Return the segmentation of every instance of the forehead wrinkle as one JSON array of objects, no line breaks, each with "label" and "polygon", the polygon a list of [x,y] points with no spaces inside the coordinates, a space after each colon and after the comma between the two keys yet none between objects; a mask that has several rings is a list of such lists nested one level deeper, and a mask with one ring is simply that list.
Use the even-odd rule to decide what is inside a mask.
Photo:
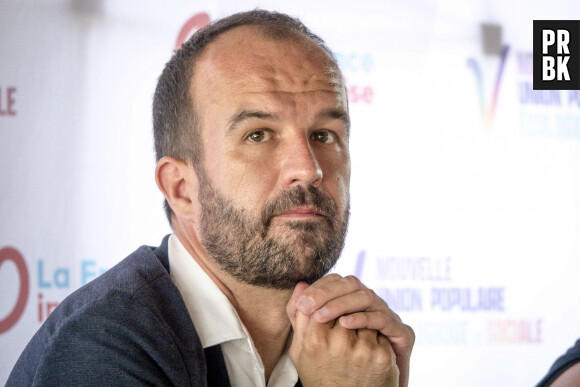
[{"label": "forehead wrinkle", "polygon": [[287,95],[298,94],[321,93],[327,93],[336,94],[336,91],[333,89],[324,89],[302,90],[277,90],[251,91],[244,92],[244,94],[259,94],[257,95],[266,94],[278,94]]},{"label": "forehead wrinkle", "polygon": [[[344,84],[340,70],[330,57],[317,46],[311,47],[310,42],[298,42],[291,40],[286,40],[282,43],[283,48],[277,45],[273,47],[267,44],[272,41],[266,38],[265,46],[260,46],[259,41],[250,41],[238,42],[245,45],[247,49],[233,53],[229,50],[207,53],[206,57],[211,63],[212,72],[220,73],[227,78],[231,77],[232,81],[242,84],[251,84],[255,82],[264,82],[265,85],[270,84],[276,87],[284,84],[300,86],[321,82],[330,84],[334,87],[342,88]],[[281,56],[289,56],[295,60],[280,61]],[[228,55],[233,54],[235,58]]]},{"label": "forehead wrinkle", "polygon": [[[237,113],[232,116],[227,127],[227,133],[230,134],[240,125],[245,121],[253,118],[274,121],[282,121],[285,114],[300,108],[297,102],[291,99],[284,98],[286,106],[278,107],[276,100],[271,100],[265,103],[257,103],[258,108],[249,107],[240,109]],[[346,129],[347,135],[350,131],[350,118],[347,107],[342,104],[337,99],[336,104],[323,107],[317,112],[313,112],[313,121],[332,120],[340,120]],[[317,93],[321,92],[326,93],[335,94],[335,91],[323,90],[307,91],[291,92],[275,90],[276,91],[258,92],[248,92],[244,94],[258,95],[262,96],[267,93],[276,95],[291,96],[296,94]],[[292,103],[292,106],[287,105]]]},{"label": "forehead wrinkle", "polygon": [[299,34],[293,38],[280,41],[263,35],[260,28],[250,27],[239,27],[220,36],[205,49],[200,58],[200,62],[204,62],[207,74],[211,78],[218,77],[240,86],[286,89],[293,91],[311,85],[325,88],[329,87],[340,91],[344,90],[344,82],[340,70],[329,54],[324,51],[314,43]]},{"label": "forehead wrinkle", "polygon": [[334,92],[343,90],[344,86],[341,80],[334,79],[314,72],[307,76],[296,76],[293,71],[267,69],[266,72],[250,74],[236,69],[227,72],[232,82],[237,84],[238,88],[247,89],[242,91],[247,93],[258,92],[304,93],[316,91],[329,91]]},{"label": "forehead wrinkle", "polygon": [[[246,79],[240,76],[233,79],[234,82],[238,82],[241,87],[247,87],[246,93],[295,93],[300,94],[314,92],[331,92],[341,94],[345,93],[345,86],[341,74],[335,70],[326,70],[322,72],[314,70],[308,75],[296,76],[293,71],[279,70],[279,71],[272,69],[268,74],[260,73],[255,73],[249,78],[246,74]],[[244,75],[240,71],[239,75]]]},{"label": "forehead wrinkle", "polygon": [[[219,37],[205,49],[195,67],[192,79],[197,86],[190,89],[194,94],[202,90],[215,90],[214,94],[209,92],[204,111],[225,98],[237,94],[239,99],[244,94],[259,94],[291,99],[291,94],[304,95],[310,93],[333,93],[335,102],[329,102],[342,110],[348,110],[344,82],[339,69],[328,54],[308,41],[302,42],[287,39],[272,46],[273,40],[261,36],[256,39],[256,35],[248,35],[248,31],[241,28],[235,34],[233,29]],[[250,106],[239,106],[249,109],[260,108],[264,105]],[[270,102],[276,104],[276,97]]]}]

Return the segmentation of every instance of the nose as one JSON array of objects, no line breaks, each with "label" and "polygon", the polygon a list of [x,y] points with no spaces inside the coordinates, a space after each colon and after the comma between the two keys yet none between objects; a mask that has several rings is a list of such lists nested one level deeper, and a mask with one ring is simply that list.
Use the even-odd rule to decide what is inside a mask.
[{"label": "nose", "polygon": [[280,173],[283,184],[288,187],[296,185],[303,185],[305,189],[310,185],[319,186],[322,179],[323,173],[315,154],[311,147],[308,139],[304,138],[300,138],[286,145],[282,159],[282,164]]}]

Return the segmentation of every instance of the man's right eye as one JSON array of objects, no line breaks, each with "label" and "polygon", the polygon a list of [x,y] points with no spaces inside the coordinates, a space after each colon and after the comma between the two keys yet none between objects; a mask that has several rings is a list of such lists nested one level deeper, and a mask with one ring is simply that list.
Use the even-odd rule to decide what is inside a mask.
[{"label": "man's right eye", "polygon": [[258,143],[263,142],[268,140],[272,137],[271,136],[270,132],[263,130],[260,130],[253,132],[246,138],[252,142]]}]

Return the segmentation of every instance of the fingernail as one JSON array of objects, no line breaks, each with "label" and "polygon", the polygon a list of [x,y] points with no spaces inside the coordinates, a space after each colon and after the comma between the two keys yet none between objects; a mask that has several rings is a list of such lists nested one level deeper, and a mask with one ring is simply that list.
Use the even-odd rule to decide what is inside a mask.
[{"label": "fingernail", "polygon": [[353,321],[353,317],[349,315],[345,316],[342,316],[341,319],[345,324],[348,324],[352,322]]},{"label": "fingernail", "polygon": [[316,311],[315,315],[316,320],[317,320],[320,322],[326,320],[329,315],[329,313],[327,309],[323,307],[317,311]]},{"label": "fingernail", "polygon": [[298,307],[302,309],[304,311],[308,310],[314,306],[314,302],[311,298],[304,296],[300,296],[297,302]]}]

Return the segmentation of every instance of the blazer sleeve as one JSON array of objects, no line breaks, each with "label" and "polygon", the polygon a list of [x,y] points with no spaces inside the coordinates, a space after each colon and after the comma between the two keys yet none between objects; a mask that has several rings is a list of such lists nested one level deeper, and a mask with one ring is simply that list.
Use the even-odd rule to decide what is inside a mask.
[{"label": "blazer sleeve", "polygon": [[[108,385],[112,386],[143,385],[167,386],[172,385],[191,385],[192,381],[170,329],[146,306],[134,298],[118,293],[92,302],[70,315],[57,326],[38,333],[46,336],[40,340],[32,340],[38,344],[38,352],[33,348],[28,349],[29,355],[37,352],[34,361],[27,365],[27,357],[19,359],[6,385],[31,385],[35,386],[58,385]],[[191,375],[194,380],[204,380],[204,375]]]}]

